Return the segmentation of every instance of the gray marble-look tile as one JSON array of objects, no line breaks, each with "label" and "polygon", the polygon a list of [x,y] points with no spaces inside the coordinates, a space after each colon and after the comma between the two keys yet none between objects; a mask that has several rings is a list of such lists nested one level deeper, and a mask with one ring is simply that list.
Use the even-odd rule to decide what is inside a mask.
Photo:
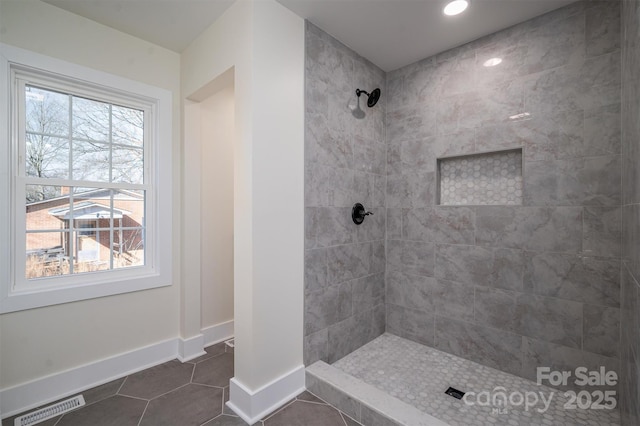
[{"label": "gray marble-look tile", "polygon": [[386,208],[387,214],[387,221],[386,238],[389,240],[398,239],[398,240],[402,238],[402,222],[403,210],[399,208]]},{"label": "gray marble-look tile", "polygon": [[397,270],[391,270],[387,272],[386,283],[386,302],[392,304],[407,308],[420,309],[435,313],[435,305],[434,292],[436,281],[434,277],[426,277],[408,274],[406,272]]},{"label": "gray marble-look tile", "polygon": [[434,317],[433,313],[415,309],[407,308],[387,303],[386,308],[386,331],[416,342],[432,346],[434,341]]},{"label": "gray marble-look tile", "polygon": [[356,191],[354,179],[354,173],[352,170],[310,163],[305,164],[305,207],[351,207],[353,204],[353,199]]},{"label": "gray marble-look tile", "polygon": [[327,279],[327,249],[315,249],[305,250],[305,263],[304,267],[305,271],[305,292],[317,291],[327,286],[329,283]]},{"label": "gray marble-look tile", "polygon": [[436,316],[435,327],[435,348],[479,363],[511,373],[518,373],[521,369],[521,337],[515,334],[497,330],[474,324]]},{"label": "gray marble-look tile", "polygon": [[596,56],[614,51],[620,48],[621,20],[620,1],[594,1],[587,4],[590,6],[585,9],[586,21],[585,31],[586,41],[586,50],[587,56]]},{"label": "gray marble-look tile", "polygon": [[489,283],[478,282],[478,284],[508,290],[522,291],[523,285],[523,279],[525,260],[524,252],[518,250],[498,248],[494,249],[493,268]]},{"label": "gray marble-look tile", "polygon": [[572,252],[576,253],[582,250],[582,240],[581,236],[582,224],[582,207],[476,207],[476,244],[498,247],[518,248],[541,251]]},{"label": "gray marble-look tile", "polygon": [[409,140],[423,140],[435,134],[435,111],[423,111],[418,108],[407,108],[399,110],[391,111],[386,115],[386,142],[393,145],[398,142]]},{"label": "gray marble-look tile", "polygon": [[621,207],[602,207],[590,206],[584,208],[583,215],[583,253],[590,256],[613,257],[618,257],[621,255],[622,227]]},{"label": "gray marble-look tile", "polygon": [[400,270],[410,274],[424,276],[434,276],[435,247],[433,243],[416,242],[408,241],[391,240],[387,242],[387,265],[390,270]]},{"label": "gray marble-look tile", "polygon": [[328,328],[325,328],[314,333],[304,336],[304,364],[308,366],[320,360],[327,362],[328,360]]},{"label": "gray marble-look tile", "polygon": [[608,105],[584,111],[584,144],[580,147],[573,147],[565,150],[567,156],[571,155],[575,157],[582,156],[591,156],[621,154],[621,126],[620,103],[616,103],[612,105]]},{"label": "gray marble-look tile", "polygon": [[372,243],[360,243],[356,244],[352,244],[330,247],[327,252],[328,283],[333,284],[338,283],[362,277],[369,274],[371,270],[372,250]]},{"label": "gray marble-look tile", "polygon": [[328,357],[329,363],[333,363],[382,334],[385,331],[383,317],[384,309],[382,304],[367,311],[361,312],[350,317],[343,321],[330,326],[328,330]]},{"label": "gray marble-look tile", "polygon": [[433,147],[432,146],[433,155],[438,158],[471,154],[474,153],[476,141],[476,132],[473,130],[461,130],[453,133],[436,136],[429,140]]},{"label": "gray marble-look tile", "polygon": [[474,315],[476,323],[512,332],[516,331],[516,305],[518,293],[497,289],[481,287],[475,287]]},{"label": "gray marble-look tile", "polygon": [[435,172],[436,160],[433,150],[433,142],[434,138],[424,138],[415,140],[400,140],[389,143],[387,149],[387,174],[391,175],[410,174],[418,172]]},{"label": "gray marble-look tile", "polygon": [[397,426],[400,424],[378,412],[364,404],[362,407],[361,421],[363,425],[372,426]]},{"label": "gray marble-look tile", "polygon": [[351,282],[347,282],[339,285],[332,285],[319,291],[308,293],[305,298],[305,335],[309,335],[344,320],[352,314],[352,289]]},{"label": "gray marble-look tile", "polygon": [[620,334],[620,308],[605,307],[586,304],[584,305],[583,320],[584,321],[583,328],[584,335],[583,342],[583,349],[587,351],[611,357],[618,358],[619,354]]},{"label": "gray marble-look tile", "polygon": [[371,207],[386,207],[386,184],[387,178],[386,176],[374,175],[373,178],[373,187],[372,194]]},{"label": "gray marble-look tile", "polygon": [[353,306],[352,310],[354,314],[368,311],[379,305],[384,304],[385,300],[385,273],[378,273],[360,278],[352,281],[352,302]]},{"label": "gray marble-look tile", "polygon": [[621,201],[621,164],[619,155],[613,155],[569,160],[537,161],[528,163],[524,173],[524,205],[538,206],[543,205],[619,205]]},{"label": "gray marble-look tile", "polygon": [[583,315],[581,303],[566,300],[523,294],[518,294],[516,300],[514,329],[518,334],[539,339],[550,342],[576,348],[580,348],[582,344],[582,325]]},{"label": "gray marble-look tile", "polygon": [[353,168],[354,160],[352,140],[345,130],[330,125],[324,116],[316,114],[307,114],[306,119],[307,120],[305,140],[305,154],[307,162],[311,164],[317,164],[342,168]]},{"label": "gray marble-look tile", "polygon": [[[601,366],[605,367],[605,371],[615,371],[619,376],[619,363],[616,359],[595,354],[580,350],[532,338],[525,337],[523,340],[523,365],[522,376],[531,380],[537,381],[537,372],[539,367],[546,367],[553,371],[569,371],[571,374],[566,386],[561,385],[555,386],[564,389],[585,390],[585,387],[578,386],[575,382],[576,379],[575,372],[576,367],[585,367],[590,371],[599,371]],[[550,385],[546,379],[540,382],[544,385]],[[588,387],[588,392],[599,388],[597,387]],[[615,391],[616,386],[612,387]]]},{"label": "gray marble-look tile", "polygon": [[351,207],[307,207],[305,210],[305,248],[308,249],[333,246],[352,243],[355,241],[356,229],[351,217]]},{"label": "gray marble-look tile", "polygon": [[365,220],[361,224],[356,226],[356,242],[366,242],[383,240],[385,239],[386,225],[386,208],[376,208],[365,205],[366,210],[373,214],[366,216]]},{"label": "gray marble-look tile", "polygon": [[640,277],[640,204],[634,204],[632,205],[626,205],[622,207],[623,229],[623,237],[622,241],[623,257],[625,263],[634,277]]},{"label": "gray marble-look tile", "polygon": [[354,165],[356,170],[383,175],[386,174],[386,146],[383,142],[367,139],[359,135],[354,135]]},{"label": "gray marble-look tile", "polygon": [[335,387],[318,378],[314,375],[307,372],[306,375],[306,386],[307,390],[354,419],[359,420],[361,417],[361,404],[356,400]]},{"label": "gray marble-look tile", "polygon": [[490,281],[490,277],[493,269],[493,250],[489,248],[474,246],[462,246],[438,244],[436,248],[435,277],[441,280],[447,280],[467,284],[475,284],[479,282],[485,283]]},{"label": "gray marble-look tile", "polygon": [[371,260],[369,273],[378,273],[386,271],[386,246],[385,241],[376,241],[371,243]]},{"label": "gray marble-look tile", "polygon": [[[527,73],[526,62],[527,58],[528,46],[515,38],[521,39],[521,37],[513,37],[509,39],[509,43],[498,41],[490,42],[480,47],[476,51],[476,61],[474,65],[479,85],[494,85],[500,83],[506,79],[512,79]],[[498,57],[503,61],[497,66],[485,66],[483,65],[487,60]]]},{"label": "gray marble-look tile", "polygon": [[547,25],[543,22],[530,24],[530,28],[525,39],[527,47],[525,73],[529,74],[573,63],[580,63],[585,57],[585,24],[583,15],[578,14],[561,19],[556,19],[553,25]]},{"label": "gray marble-look tile", "polygon": [[527,252],[524,279],[524,289],[527,293],[588,303],[604,306],[618,307],[620,302],[620,262],[616,260],[589,258],[577,255],[553,253],[537,253]]},{"label": "gray marble-look tile", "polygon": [[454,244],[475,244],[475,238],[474,232],[475,216],[473,209],[465,207],[434,207],[430,208],[408,209],[403,210],[403,216],[402,221],[404,238],[410,240],[416,240],[430,242]]},{"label": "gray marble-look tile", "polygon": [[436,186],[435,172],[427,172],[425,173],[419,173],[403,175],[395,175],[387,177],[387,207],[413,208],[431,206],[435,204]]},{"label": "gray marble-look tile", "polygon": [[474,286],[466,284],[462,284],[444,280],[437,280],[433,288],[433,303],[436,315],[444,317],[457,319],[459,320],[473,322],[474,318]]}]

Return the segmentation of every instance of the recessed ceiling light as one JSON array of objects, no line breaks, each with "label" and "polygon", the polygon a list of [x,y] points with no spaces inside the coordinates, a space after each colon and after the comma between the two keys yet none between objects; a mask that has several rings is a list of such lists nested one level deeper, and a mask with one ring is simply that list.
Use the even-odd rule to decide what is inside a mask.
[{"label": "recessed ceiling light", "polygon": [[469,4],[467,0],[453,0],[446,5],[443,10],[443,14],[451,16],[459,14],[466,10]]},{"label": "recessed ceiling light", "polygon": [[502,62],[502,58],[496,57],[486,60],[483,64],[483,66],[488,67],[492,67],[498,65]]}]

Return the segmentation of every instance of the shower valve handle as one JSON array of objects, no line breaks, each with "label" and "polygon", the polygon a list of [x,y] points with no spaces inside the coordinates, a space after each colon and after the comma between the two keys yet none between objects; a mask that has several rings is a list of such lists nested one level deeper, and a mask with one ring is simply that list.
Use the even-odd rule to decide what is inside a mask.
[{"label": "shower valve handle", "polygon": [[353,206],[352,211],[352,218],[353,222],[357,225],[359,225],[364,221],[365,217],[369,215],[373,215],[375,213],[368,211],[366,211],[364,207],[361,203],[357,203]]}]

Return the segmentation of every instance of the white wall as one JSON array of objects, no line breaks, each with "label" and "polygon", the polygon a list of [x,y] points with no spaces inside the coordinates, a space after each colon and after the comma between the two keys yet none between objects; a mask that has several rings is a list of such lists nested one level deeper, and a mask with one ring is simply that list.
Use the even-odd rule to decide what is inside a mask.
[{"label": "white wall", "polygon": [[[240,1],[230,7],[221,18],[204,32],[182,55],[182,90],[184,97],[199,102],[207,97],[207,88],[228,69],[233,68],[235,84],[234,206],[234,260],[235,380],[248,396],[250,405],[251,395],[302,366],[303,252],[304,216],[303,185],[304,89],[304,21],[273,0]],[[232,389],[230,401],[242,405]],[[258,408],[249,406],[247,415],[251,418]]]},{"label": "white wall", "polygon": [[[174,286],[30,310],[0,316],[0,390],[172,338],[179,335],[179,260],[174,260]],[[2,0],[0,7],[0,42],[12,45],[71,62],[153,85],[172,91],[174,102],[173,130],[174,152],[174,170],[179,170],[180,154],[180,55],[38,1],[26,0]],[[178,172],[174,178],[174,253],[179,253],[179,178]]]},{"label": "white wall", "polygon": [[201,325],[203,329],[233,320],[233,205],[234,201],[233,188],[234,111],[234,85],[229,84],[200,103],[201,113],[201,139],[202,143],[201,160],[202,179],[200,191],[201,197],[201,254]]}]

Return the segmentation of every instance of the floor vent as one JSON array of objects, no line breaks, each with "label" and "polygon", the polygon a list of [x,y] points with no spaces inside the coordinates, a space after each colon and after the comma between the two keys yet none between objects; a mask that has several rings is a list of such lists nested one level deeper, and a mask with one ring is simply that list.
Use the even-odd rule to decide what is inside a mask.
[{"label": "floor vent", "polygon": [[466,392],[463,392],[451,387],[450,387],[444,392],[448,395],[460,400],[461,399],[464,397],[465,393]]},{"label": "floor vent", "polygon": [[15,419],[14,426],[28,426],[37,424],[49,419],[60,415],[85,405],[85,401],[82,395],[79,395],[74,397],[35,411],[19,417]]},{"label": "floor vent", "polygon": [[234,348],[235,344],[234,343],[234,339],[231,339],[224,342],[227,346],[228,346],[232,348]]}]

